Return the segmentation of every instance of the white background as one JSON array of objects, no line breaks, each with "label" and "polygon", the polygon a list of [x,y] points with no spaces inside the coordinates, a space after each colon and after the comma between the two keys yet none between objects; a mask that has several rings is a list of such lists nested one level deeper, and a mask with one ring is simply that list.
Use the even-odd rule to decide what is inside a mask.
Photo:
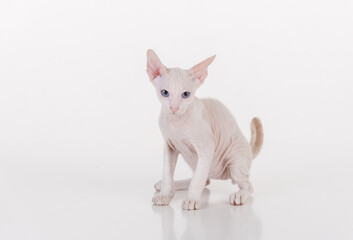
[{"label": "white background", "polygon": [[[1,0],[0,5],[0,239],[183,239],[353,239],[353,201],[352,182],[353,154],[352,150],[353,120],[353,1],[284,0],[254,1],[53,1],[17,1]],[[181,211],[180,203],[186,195],[185,191],[177,193],[169,207],[152,207],[153,185],[161,176],[163,142],[157,124],[160,105],[145,72],[147,48],[153,48],[167,67],[187,68],[214,54],[218,55],[209,69],[209,76],[198,92],[198,97],[214,97],[224,102],[233,113],[245,135],[249,136],[249,125],[252,117],[259,116],[264,125],[265,141],[262,152],[254,162],[251,177],[255,190],[254,197],[246,206],[236,207],[228,205],[228,195],[236,190],[228,181],[213,181],[204,193],[202,209],[196,212]],[[176,171],[176,179],[191,177],[191,173],[181,158]]]}]

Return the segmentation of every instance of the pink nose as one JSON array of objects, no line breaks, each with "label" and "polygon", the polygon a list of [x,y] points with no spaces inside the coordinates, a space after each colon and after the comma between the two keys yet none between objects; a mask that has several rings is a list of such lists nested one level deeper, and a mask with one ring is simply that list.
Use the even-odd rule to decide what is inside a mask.
[{"label": "pink nose", "polygon": [[175,107],[170,107],[170,108],[173,113],[177,112],[179,108]]}]

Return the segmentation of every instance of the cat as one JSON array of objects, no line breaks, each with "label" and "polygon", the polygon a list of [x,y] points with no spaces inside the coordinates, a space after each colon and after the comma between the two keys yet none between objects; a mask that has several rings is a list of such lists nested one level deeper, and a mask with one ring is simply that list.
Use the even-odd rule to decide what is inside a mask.
[{"label": "cat", "polygon": [[[159,126],[165,142],[162,180],[155,185],[156,192],[152,200],[154,205],[168,205],[173,197],[175,190],[188,189],[187,197],[182,203],[182,210],[196,210],[200,208],[200,198],[204,187],[210,183],[210,179],[231,179],[233,184],[238,184],[239,190],[229,196],[230,204],[235,205],[242,205],[251,195],[253,188],[249,180],[249,172],[252,161],[258,154],[263,144],[263,130],[261,122],[258,118],[253,118],[251,122],[251,135],[250,144],[241,132],[234,118],[228,109],[220,101],[213,99],[198,99],[195,95],[196,90],[206,80],[208,67],[214,60],[215,56],[210,57],[188,70],[177,68],[167,68],[160,60],[154,51],[150,49],[147,52],[147,74],[157,93],[158,98],[162,105],[159,120]],[[193,171],[193,178],[174,182],[173,177],[177,159],[180,153]]]}]

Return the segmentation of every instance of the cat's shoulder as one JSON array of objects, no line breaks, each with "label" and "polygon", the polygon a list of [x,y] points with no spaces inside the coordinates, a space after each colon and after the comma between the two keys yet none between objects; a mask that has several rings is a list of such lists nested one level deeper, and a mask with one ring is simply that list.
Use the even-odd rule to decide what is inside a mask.
[{"label": "cat's shoulder", "polygon": [[220,101],[216,99],[212,98],[201,98],[200,101],[207,107],[214,107],[212,106],[218,107],[220,106],[225,107],[225,105]]}]

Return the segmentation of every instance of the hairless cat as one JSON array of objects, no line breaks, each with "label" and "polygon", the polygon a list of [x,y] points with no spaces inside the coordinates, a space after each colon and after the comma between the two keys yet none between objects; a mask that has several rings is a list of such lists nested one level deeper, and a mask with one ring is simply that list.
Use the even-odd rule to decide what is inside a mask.
[{"label": "hairless cat", "polygon": [[[183,210],[195,210],[200,208],[200,198],[204,187],[210,183],[210,179],[231,179],[233,184],[238,184],[240,190],[230,195],[230,205],[241,205],[247,200],[254,190],[249,180],[249,172],[252,161],[260,151],[263,141],[263,131],[261,121],[257,118],[253,118],[251,122],[251,133],[250,144],[241,132],[234,118],[228,109],[220,101],[213,99],[198,99],[195,95],[196,90],[206,80],[208,67],[214,59],[215,55],[187,70],[176,68],[166,68],[153,50],[147,50],[147,73],[151,82],[154,86],[162,106],[159,121],[159,125],[165,142],[162,180],[154,185],[157,191],[151,202],[156,205],[168,205],[173,197],[175,190],[188,189],[187,197],[182,204]],[[181,154],[193,171],[193,178],[179,181],[173,181],[174,171],[179,153]]]}]

